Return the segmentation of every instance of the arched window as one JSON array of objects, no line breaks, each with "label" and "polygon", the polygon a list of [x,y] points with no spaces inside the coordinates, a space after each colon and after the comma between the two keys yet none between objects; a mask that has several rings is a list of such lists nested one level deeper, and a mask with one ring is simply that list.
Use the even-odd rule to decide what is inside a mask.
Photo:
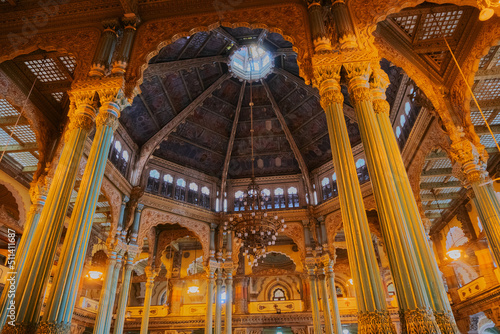
[{"label": "arched window", "polygon": [[201,188],[200,205],[206,209],[210,209],[210,191],[208,187],[205,186]]},{"label": "arched window", "polygon": [[185,200],[186,188],[186,183],[184,179],[180,178],[181,179],[177,179],[176,183],[174,199],[183,201]]},{"label": "arched window", "polygon": [[365,163],[364,159],[358,159],[356,162],[356,166],[357,170],[358,178],[361,184],[367,182],[369,179],[368,171]]},{"label": "arched window", "polygon": [[387,285],[387,287],[388,295],[390,296],[394,296],[395,294],[396,293],[394,284],[392,282]]},{"label": "arched window", "polygon": [[401,130],[400,126],[397,126],[396,131],[396,136],[399,140],[399,138],[401,135]]},{"label": "arched window", "polygon": [[406,122],[406,118],[405,115],[401,115],[400,120],[401,127],[405,127],[404,126]]},{"label": "arched window", "polygon": [[169,174],[165,174],[163,177],[162,187],[161,191],[161,195],[167,197],[172,197],[173,193],[173,177]]},{"label": "arched window", "polygon": [[335,285],[336,292],[337,296],[338,297],[342,298],[347,296],[343,288],[344,287],[338,286],[340,285]]},{"label": "arched window", "polygon": [[272,209],[272,202],[271,193],[269,189],[263,189],[261,192],[261,194],[263,202],[262,209]]},{"label": "arched window", "polygon": [[329,178],[327,177],[325,177],[322,181],[322,186],[323,200],[327,200],[327,199],[332,197],[332,190]]},{"label": "arched window", "polygon": [[123,150],[119,165],[119,170],[124,176],[128,165],[129,158],[129,154],[128,151],[124,150]]},{"label": "arched window", "polygon": [[338,196],[337,178],[336,173],[335,172],[332,176],[332,192],[334,197]]},{"label": "arched window", "polygon": [[150,171],[148,180],[147,185],[147,191],[153,193],[157,193],[159,189],[159,182],[160,174],[156,169],[155,171],[154,169]]},{"label": "arched window", "polygon": [[116,166],[119,161],[122,147],[120,141],[116,140],[112,145],[110,155],[110,159],[112,163]]},{"label": "arched window", "polygon": [[291,187],[287,189],[288,195],[288,206],[289,208],[296,207],[294,208],[299,207],[299,201],[297,188],[293,187]]},{"label": "arched window", "polygon": [[234,211],[242,211],[245,209],[244,206],[244,195],[243,191],[238,191],[235,193],[234,206]]},{"label": "arched window", "polygon": [[280,288],[276,288],[273,292],[272,296],[272,300],[275,301],[282,301],[286,300],[286,298],[284,290]]},{"label": "arched window", "polygon": [[274,192],[274,207],[277,208],[285,208],[285,201],[284,192],[282,188],[276,188]]},{"label": "arched window", "polygon": [[[408,115],[409,114],[411,110],[411,106],[410,102],[406,102],[404,107],[405,109],[405,113]],[[413,89],[413,87],[411,90],[412,93]]]},{"label": "arched window", "polygon": [[197,204],[198,202],[198,185],[195,183],[191,183],[189,184],[188,195],[188,202],[193,204]]}]

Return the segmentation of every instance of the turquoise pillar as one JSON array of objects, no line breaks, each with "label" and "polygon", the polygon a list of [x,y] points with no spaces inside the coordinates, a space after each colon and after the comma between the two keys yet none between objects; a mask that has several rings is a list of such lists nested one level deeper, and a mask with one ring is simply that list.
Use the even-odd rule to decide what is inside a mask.
[{"label": "turquoise pillar", "polygon": [[123,331],[126,313],[126,309],[130,287],[131,274],[133,266],[133,259],[135,256],[135,254],[131,252],[127,253],[127,258],[123,274],[121,291],[119,297],[118,303],[117,314],[113,334],[123,334]]},{"label": "turquoise pillar", "polygon": [[103,334],[110,333],[111,322],[113,315],[113,310],[116,296],[119,273],[122,266],[122,260],[120,256],[117,260],[113,274],[110,287],[110,292],[107,310],[106,311],[104,330]]},{"label": "turquoise pillar", "polygon": [[[65,132],[65,143],[40,218],[35,230],[32,242],[27,252],[22,271],[17,275],[18,283],[17,292],[14,301],[17,308],[15,326],[6,325],[1,333],[34,333],[38,322],[46,286],[52,268],[56,250],[59,243],[68,207],[84,147],[85,141],[92,126],[95,115],[93,104],[94,91],[71,91],[70,95],[72,99],[72,108],[70,112],[70,123]],[[78,281],[74,286],[78,287]]]},{"label": "turquoise pillar", "polygon": [[152,290],[154,286],[154,281],[159,271],[154,270],[151,266],[147,266],[145,270],[147,278],[146,286],[146,290],[144,303],[143,314],[141,325],[140,334],[148,334],[149,317],[150,311],[151,302],[152,294]]},{"label": "turquoise pillar", "polygon": [[46,310],[41,321],[39,332],[52,332],[54,327],[61,333],[69,333],[72,315],[78,292],[78,287],[83,269],[85,257],[92,227],[93,218],[100,191],[113,133],[117,126],[120,112],[118,103],[112,102],[104,102],[101,96],[102,105],[96,120],[97,128],[79,190],[62,249],[57,272],[54,278],[53,288],[49,297]]},{"label": "turquoise pillar", "polygon": [[[40,177],[36,184],[34,184],[30,190],[30,196],[32,200],[32,204],[26,221],[20,243],[16,251],[14,262],[15,272],[22,272],[27,252],[32,242],[36,227],[39,221],[41,212],[45,203],[47,194],[45,182],[45,177]],[[16,318],[14,315],[8,317],[9,311],[8,305],[12,299],[8,293],[9,289],[8,287],[10,283],[7,283],[4,289],[0,303],[0,331],[8,320],[10,321]],[[17,286],[17,281],[14,281],[14,286]]]}]

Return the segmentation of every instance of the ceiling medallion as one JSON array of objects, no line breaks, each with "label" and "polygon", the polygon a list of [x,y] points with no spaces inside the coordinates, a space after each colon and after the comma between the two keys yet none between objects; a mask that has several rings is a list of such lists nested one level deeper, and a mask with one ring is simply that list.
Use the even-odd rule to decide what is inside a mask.
[{"label": "ceiling medallion", "polygon": [[234,51],[229,57],[229,70],[235,78],[237,78],[241,81],[245,80],[248,81],[257,81],[263,79],[270,74],[274,66],[274,61],[271,52],[264,49],[261,45],[254,44],[250,45],[244,45]]},{"label": "ceiling medallion", "polygon": [[[277,215],[268,214],[266,210],[266,204],[269,200],[270,194],[260,190],[255,178],[255,168],[254,145],[253,106],[252,81],[250,80],[250,120],[251,127],[250,131],[251,137],[251,157],[252,175],[251,180],[246,190],[243,195],[243,204],[244,208],[237,214],[229,215],[224,222],[223,230],[232,230],[235,234],[241,244],[241,248],[247,258],[249,266],[258,266],[257,260],[261,257],[266,257],[267,247],[274,245],[277,239],[279,232],[283,232],[286,227],[285,220]],[[250,72],[250,79],[254,77]]]}]

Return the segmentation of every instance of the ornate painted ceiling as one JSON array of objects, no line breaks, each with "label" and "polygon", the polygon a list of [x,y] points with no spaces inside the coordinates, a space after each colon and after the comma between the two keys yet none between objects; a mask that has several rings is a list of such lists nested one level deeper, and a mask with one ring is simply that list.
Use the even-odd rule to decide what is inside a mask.
[{"label": "ornate painted ceiling", "polygon": [[[182,38],[164,48],[153,58],[144,74],[145,79],[141,87],[142,93],[135,98],[132,105],[124,110],[120,120],[131,136],[139,146],[145,145],[161,128],[173,128],[162,139],[154,152],[154,156],[218,177],[222,177],[226,158],[229,162],[228,179],[251,176],[250,104],[250,89],[253,95],[254,135],[256,177],[300,173],[298,160],[303,159],[308,170],[312,170],[331,160],[331,152],[325,115],[320,105],[317,91],[304,83],[298,75],[298,65],[291,44],[278,34],[259,29],[253,30],[246,28],[219,28],[210,32],[200,32],[190,37]],[[272,53],[275,64],[273,72],[261,81],[250,83],[232,76],[228,67],[228,56],[241,46],[257,42]],[[357,123],[346,117],[351,146],[361,143]],[[383,65],[395,83],[390,91],[396,93],[401,73],[394,70],[387,61]],[[177,126],[171,126],[187,113],[187,118]],[[352,111],[347,95],[345,109]],[[234,138],[231,134],[234,126]]]}]

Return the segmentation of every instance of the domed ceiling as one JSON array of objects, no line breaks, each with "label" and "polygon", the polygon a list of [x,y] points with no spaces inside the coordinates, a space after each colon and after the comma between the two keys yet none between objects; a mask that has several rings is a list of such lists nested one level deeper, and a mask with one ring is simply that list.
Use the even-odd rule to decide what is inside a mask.
[{"label": "domed ceiling", "polygon": [[[227,178],[251,177],[250,105],[250,92],[252,88],[254,125],[255,171],[256,177],[300,173],[300,164],[310,171],[331,160],[331,152],[325,115],[321,107],[317,90],[305,84],[300,77],[296,57],[291,44],[280,35],[260,29],[236,28],[220,28],[207,32],[201,32],[189,37],[182,38],[164,48],[153,58],[144,74],[144,81],[141,87],[142,93],[135,98],[132,105],[124,110],[120,120],[139,147],[155,139],[159,144],[152,155],[220,178],[227,169]],[[237,78],[228,67],[230,56],[243,46],[256,44],[270,52],[275,64],[272,71],[263,79],[250,82]],[[346,119],[351,145],[355,146],[360,143],[359,129],[351,117]],[[345,113],[353,112],[346,99]]]}]

